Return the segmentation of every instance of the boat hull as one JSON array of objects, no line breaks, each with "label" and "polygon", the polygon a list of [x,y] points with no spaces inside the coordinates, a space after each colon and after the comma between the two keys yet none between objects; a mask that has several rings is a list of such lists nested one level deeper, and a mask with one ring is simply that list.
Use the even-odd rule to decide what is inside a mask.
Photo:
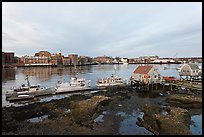
[{"label": "boat hull", "polygon": [[11,100],[17,100],[28,99],[33,98],[39,96],[50,95],[55,94],[55,90],[54,90],[50,88],[46,88],[48,89],[39,90],[33,89],[29,91],[15,92],[16,91],[11,92],[10,90],[10,92],[6,94],[6,100],[10,101]]},{"label": "boat hull", "polygon": [[75,86],[77,87],[61,87],[57,88],[56,93],[55,91],[56,94],[61,93],[71,92],[80,91],[90,90],[93,88],[89,87],[79,87]]},{"label": "boat hull", "polygon": [[105,87],[114,86],[125,85],[125,83],[100,83],[95,85],[98,87]]}]

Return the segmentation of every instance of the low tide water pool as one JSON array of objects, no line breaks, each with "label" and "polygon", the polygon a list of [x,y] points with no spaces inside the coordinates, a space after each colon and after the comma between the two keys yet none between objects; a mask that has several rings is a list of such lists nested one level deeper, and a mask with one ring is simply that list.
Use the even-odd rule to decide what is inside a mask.
[{"label": "low tide water pool", "polygon": [[190,125],[190,129],[193,135],[202,135],[202,114],[198,115],[195,115],[191,116],[191,121],[192,121]]}]

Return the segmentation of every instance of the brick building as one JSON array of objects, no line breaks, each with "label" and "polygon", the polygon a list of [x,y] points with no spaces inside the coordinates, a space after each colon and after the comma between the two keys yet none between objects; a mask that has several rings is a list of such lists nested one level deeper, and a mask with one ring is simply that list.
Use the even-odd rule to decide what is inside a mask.
[{"label": "brick building", "polygon": [[18,57],[16,57],[14,56],[14,52],[2,52],[2,67],[14,67],[17,62],[18,64]]},{"label": "brick building", "polygon": [[78,65],[78,54],[69,54],[68,56],[70,59],[70,65]]}]

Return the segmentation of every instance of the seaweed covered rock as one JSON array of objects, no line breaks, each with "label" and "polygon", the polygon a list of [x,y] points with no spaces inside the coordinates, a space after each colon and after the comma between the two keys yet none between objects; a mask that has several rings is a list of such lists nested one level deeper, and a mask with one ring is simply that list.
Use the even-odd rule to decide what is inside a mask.
[{"label": "seaweed covered rock", "polygon": [[99,109],[99,106],[103,105],[109,102],[110,101],[110,97],[102,96],[94,96],[89,99],[75,102],[75,101],[70,102],[71,115],[73,116],[73,119],[75,119],[76,123],[81,125],[82,126],[86,125],[86,126],[90,124],[91,123],[87,123],[91,120],[94,113],[98,111],[96,110]]},{"label": "seaweed covered rock", "polygon": [[185,109],[173,107],[170,107],[170,111],[164,114],[162,109],[160,107],[151,105],[146,105],[144,108],[144,121],[138,121],[137,124],[146,128],[152,132],[157,135],[191,135],[191,133],[188,126],[189,126],[190,120],[190,115],[189,115],[187,110]]},{"label": "seaweed covered rock", "polygon": [[202,108],[202,97],[200,96],[189,95],[183,94],[174,94],[176,95],[171,95],[166,98],[166,100],[169,104],[170,103],[171,106],[173,106],[189,109],[197,109]]}]

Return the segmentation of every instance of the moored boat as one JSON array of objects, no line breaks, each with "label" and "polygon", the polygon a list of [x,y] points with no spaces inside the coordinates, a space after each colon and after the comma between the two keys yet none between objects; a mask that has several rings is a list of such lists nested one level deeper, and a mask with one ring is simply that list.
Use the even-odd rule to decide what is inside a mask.
[{"label": "moored boat", "polygon": [[98,80],[96,86],[99,87],[105,87],[112,86],[123,85],[127,84],[127,80],[125,80],[121,77],[117,76],[118,75],[114,76],[113,73],[111,77],[109,77],[103,78]]},{"label": "moored boat", "polygon": [[5,96],[6,94],[6,99],[9,100],[11,100],[8,98],[13,98],[12,100],[20,98],[23,96],[26,96],[23,98],[27,98],[25,97],[29,95],[32,96],[39,96],[46,95],[55,94],[55,89],[50,87],[48,87],[37,85],[33,85],[31,86],[27,75],[26,79],[27,81],[27,85],[23,84],[20,87],[7,90]]},{"label": "moored boat", "polygon": [[58,81],[58,83],[56,87],[56,93],[69,92],[75,91],[79,91],[90,90],[91,88],[91,80],[87,80],[83,78],[72,77],[70,80],[70,82],[64,82]]}]

